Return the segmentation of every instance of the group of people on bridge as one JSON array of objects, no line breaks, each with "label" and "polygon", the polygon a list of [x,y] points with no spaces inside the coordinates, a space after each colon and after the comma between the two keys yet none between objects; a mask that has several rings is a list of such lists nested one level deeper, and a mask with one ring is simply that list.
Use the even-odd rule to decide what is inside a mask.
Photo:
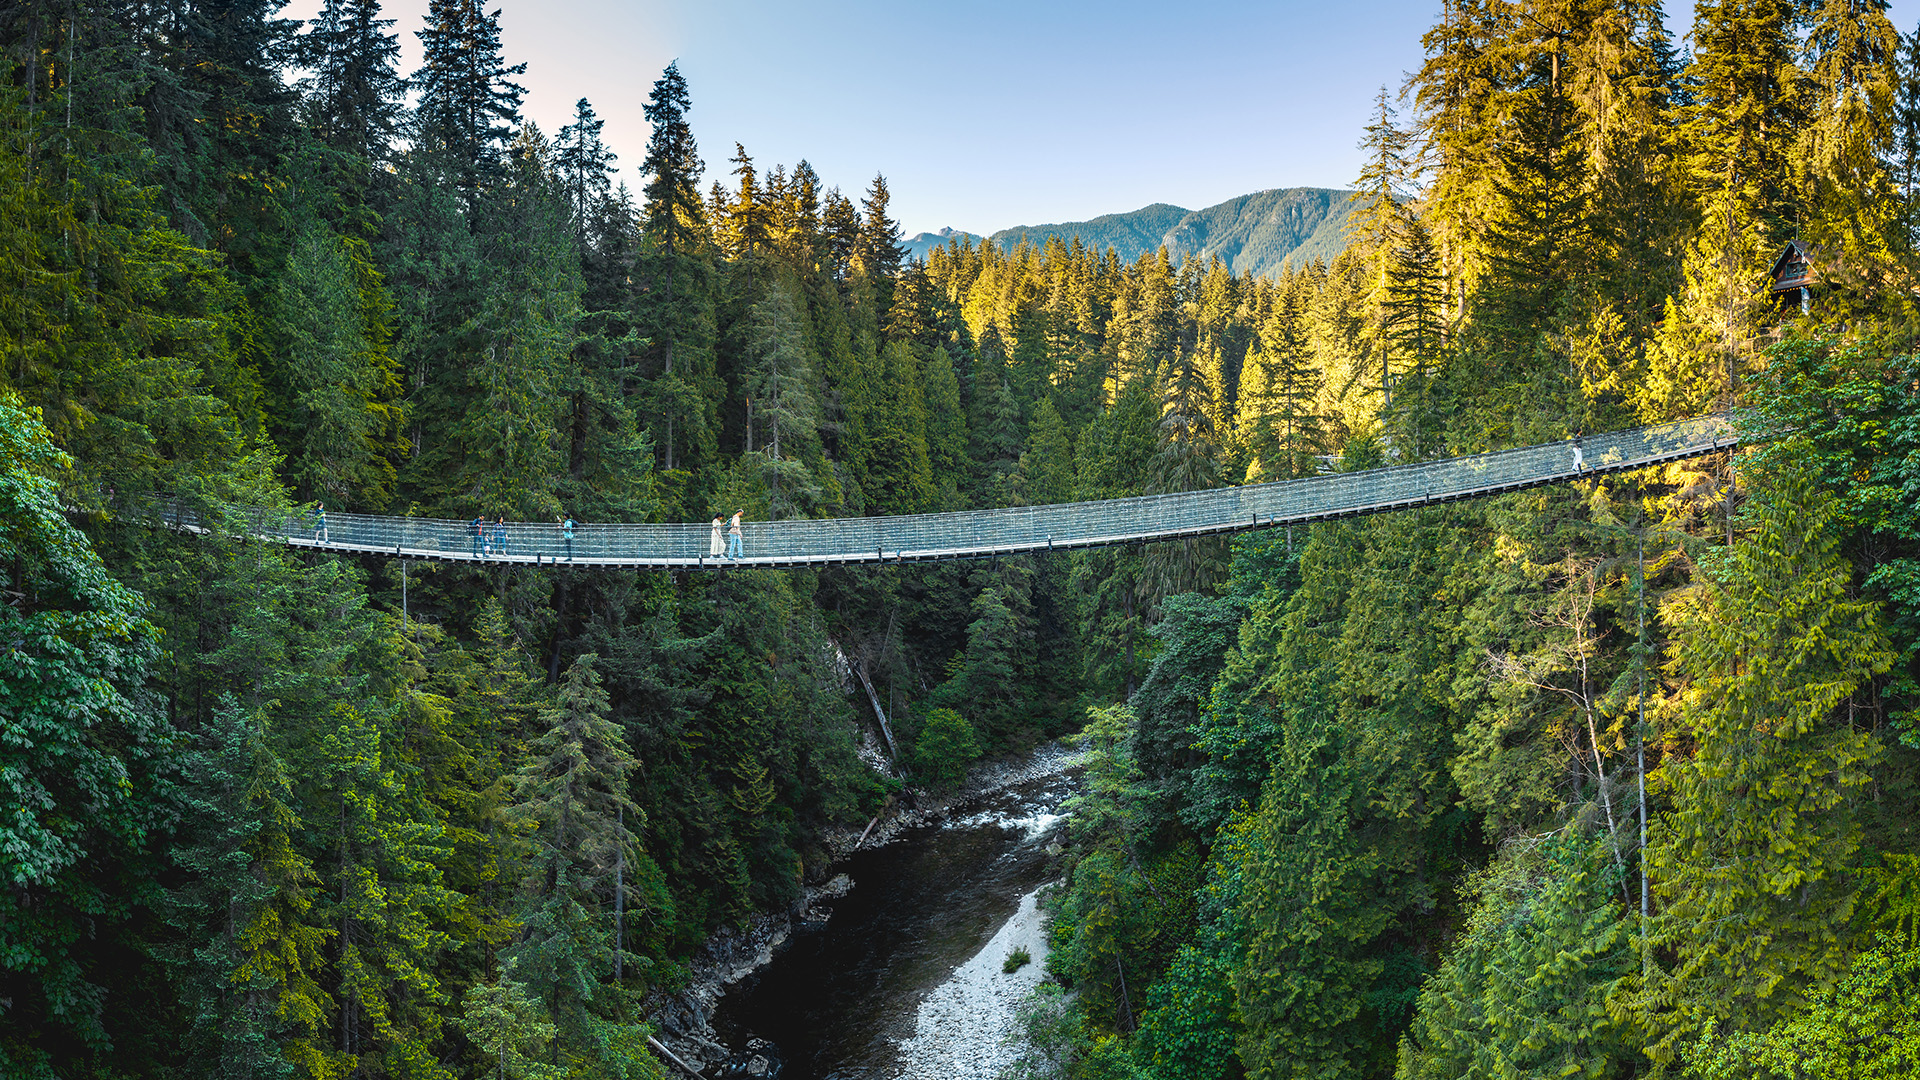
[{"label": "group of people on bridge", "polygon": [[[509,552],[507,524],[504,514],[499,514],[491,523],[482,515],[477,515],[467,523],[467,530],[472,546],[472,555],[476,558],[507,556]],[[564,543],[566,561],[573,561],[573,544],[576,522],[570,515],[564,514],[556,519],[555,524]]]},{"label": "group of people on bridge", "polygon": [[725,544],[723,548],[723,518],[717,511],[712,520],[709,550],[709,556],[734,560],[742,557],[742,529],[743,509],[737,509],[726,524]]},{"label": "group of people on bridge", "polygon": [[[481,513],[468,521],[465,527],[471,542],[471,553],[474,558],[506,557],[511,553],[505,514],[498,514],[490,521]],[[709,557],[731,560],[742,558],[744,508],[737,508],[728,520],[718,513],[712,518]],[[569,514],[562,514],[554,523],[564,544],[566,562],[574,560],[573,542],[577,523]],[[312,511],[313,541],[317,544],[330,543],[324,502],[319,502]]]}]

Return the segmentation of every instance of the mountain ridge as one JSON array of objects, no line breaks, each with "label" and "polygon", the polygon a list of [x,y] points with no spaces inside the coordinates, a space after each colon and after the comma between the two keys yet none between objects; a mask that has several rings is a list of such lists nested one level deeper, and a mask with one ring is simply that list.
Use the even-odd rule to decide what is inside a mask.
[{"label": "mountain ridge", "polygon": [[[1272,277],[1289,258],[1296,266],[1316,258],[1331,259],[1347,246],[1344,228],[1349,209],[1347,190],[1299,187],[1268,189],[1239,196],[1195,211],[1165,203],[1154,203],[1133,211],[1097,216],[1086,221],[1013,226],[984,237],[1008,249],[1023,241],[1041,246],[1052,236],[1068,242],[1077,236],[1082,243],[1101,251],[1111,248],[1127,263],[1165,246],[1174,259],[1219,257],[1235,272]],[[931,249],[957,239],[980,243],[982,235],[948,227],[935,232],[922,232],[904,242],[911,256],[924,259]]]}]

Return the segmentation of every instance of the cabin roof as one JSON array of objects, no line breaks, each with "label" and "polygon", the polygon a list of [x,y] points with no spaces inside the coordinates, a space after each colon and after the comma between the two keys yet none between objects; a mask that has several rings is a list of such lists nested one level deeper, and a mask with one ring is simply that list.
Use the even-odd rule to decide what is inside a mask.
[{"label": "cabin roof", "polygon": [[1793,291],[1819,284],[1812,260],[1816,249],[1800,240],[1796,239],[1788,242],[1773,265],[1770,274],[1772,281],[1770,292],[1777,293]]}]

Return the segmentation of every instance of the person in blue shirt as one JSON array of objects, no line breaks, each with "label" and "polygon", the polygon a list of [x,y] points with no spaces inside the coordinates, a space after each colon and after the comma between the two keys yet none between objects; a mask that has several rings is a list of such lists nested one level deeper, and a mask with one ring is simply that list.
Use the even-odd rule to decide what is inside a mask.
[{"label": "person in blue shirt", "polygon": [[558,524],[565,543],[567,561],[573,561],[573,543],[575,522],[570,515],[564,515]]},{"label": "person in blue shirt", "polygon": [[472,543],[472,554],[476,559],[482,555],[483,534],[485,527],[485,522],[483,516],[477,515],[468,523],[467,529]]}]

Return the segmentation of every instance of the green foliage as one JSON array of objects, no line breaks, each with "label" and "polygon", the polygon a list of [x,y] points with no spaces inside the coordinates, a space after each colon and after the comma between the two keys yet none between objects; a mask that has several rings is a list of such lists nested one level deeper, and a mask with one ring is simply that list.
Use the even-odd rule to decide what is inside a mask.
[{"label": "green foliage", "polygon": [[1191,935],[1200,866],[1199,852],[1189,843],[1158,851],[1146,847],[1147,793],[1130,749],[1135,733],[1135,715],[1123,705],[1088,710],[1088,724],[1073,740],[1085,748],[1086,792],[1067,801],[1075,852],[1065,887],[1054,905],[1048,969],[1074,987],[1092,1032],[1127,1032],[1136,1027],[1143,992],[1165,967],[1173,953]]},{"label": "green foliage", "polygon": [[[1898,1068],[1915,914],[1916,450],[1911,352],[1916,82],[1875,4],[1703,3],[1682,66],[1656,4],[1448,1],[1402,108],[1382,94],[1350,247],[1342,193],[1300,188],[939,247],[908,265],[883,176],[849,197],[805,164],[767,167],[736,145],[732,185],[705,201],[688,84],[674,65],[653,85],[641,192],[609,184],[615,150],[584,100],[552,144],[525,118],[496,17],[469,0],[435,0],[411,112],[376,4],[329,0],[305,31],[260,5],[187,5],[142,22],[111,6],[28,1],[0,23],[0,354],[7,484],[1,741],[0,1048],[9,1075],[658,1076],[636,1010],[715,926],[795,902],[843,827],[858,827],[900,789],[854,754],[874,710],[895,719],[919,778],[950,783],[970,760],[1046,739],[1088,706],[1087,771],[1053,919],[1052,989],[1026,1012],[1029,1074],[1092,1077],[1387,1074],[1608,1075],[1673,1069]],[[410,564],[262,549],[215,511],[222,500],[587,522],[883,514],[1112,498],[1402,463],[1745,404],[1757,452],[1370,522],[958,565],[680,575]],[[1810,242],[1817,282],[1805,313],[1768,295],[1764,274],[1789,238]],[[190,499],[222,527],[186,535],[144,521],[148,493]]]},{"label": "green foliage", "polygon": [[1623,1075],[1639,1056],[1633,1030],[1609,1018],[1606,1001],[1616,979],[1638,968],[1633,922],[1618,902],[1609,850],[1605,843],[1565,834],[1542,841],[1517,843],[1464,885],[1473,906],[1462,934],[1420,994],[1417,1018],[1400,1046],[1399,1078],[1482,1076],[1605,1077]]},{"label": "green foliage", "polygon": [[1148,996],[1148,1007],[1142,1019],[1136,1052],[1143,1064],[1143,1075],[1156,1077],[1203,1076],[1229,1078],[1240,1074],[1239,1060],[1235,1052],[1237,1016],[1228,965],[1222,958],[1191,946],[1181,946],[1164,976],[1153,984]]},{"label": "green foliage", "polygon": [[1003,973],[1011,974],[1019,970],[1032,962],[1031,953],[1023,947],[1017,947],[1007,955],[1002,966]]},{"label": "green foliage", "polygon": [[1920,401],[1915,400],[1915,373],[1920,364],[1913,356],[1893,355],[1876,343],[1810,339],[1785,342],[1771,351],[1769,367],[1753,388],[1753,409],[1746,426],[1762,440],[1753,457],[1762,475],[1805,470],[1832,499],[1833,525],[1877,550],[1864,579],[1870,594],[1885,601],[1886,628],[1901,657],[1891,684],[1882,693],[1887,714],[1901,725],[1909,744],[1920,739],[1920,730],[1908,716],[1920,688],[1920,562],[1920,510],[1911,494],[1920,483]]},{"label": "green foliage", "polygon": [[[468,992],[467,1024],[494,1040],[502,1066],[524,1046],[551,1043],[554,1056],[594,1065],[597,1073],[620,1076],[649,1058],[635,1037],[628,991],[622,982],[624,966],[646,967],[647,958],[628,955],[625,939],[628,904],[657,888],[658,871],[639,849],[638,834],[645,816],[629,795],[628,775],[636,766],[619,727],[609,717],[609,701],[589,652],[572,662],[550,705],[539,714],[540,733],[530,744],[531,757],[515,779],[515,799],[504,815],[523,842],[517,936],[501,953],[506,982]],[[521,986],[539,987],[543,1009],[536,1011]],[[645,908],[635,908],[633,918],[646,918]]]},{"label": "green foliage", "polygon": [[1848,878],[1861,840],[1850,807],[1881,750],[1871,733],[1850,724],[1846,702],[1894,659],[1870,602],[1848,597],[1852,569],[1838,551],[1829,500],[1801,478],[1790,477],[1747,507],[1747,534],[1708,563],[1700,591],[1663,612],[1679,639],[1674,675],[1684,681],[1668,737],[1692,751],[1674,756],[1664,770],[1673,809],[1663,816],[1646,857],[1667,903],[1656,935],[1676,950],[1677,964],[1648,978],[1638,1001],[1657,1061],[1715,1017],[1729,1033],[1762,1028],[1839,979],[1846,964],[1845,930],[1855,915],[1855,890]]},{"label": "green foliage", "polygon": [[941,788],[952,787],[965,778],[968,767],[980,756],[980,745],[974,729],[960,713],[950,708],[937,708],[930,711],[915,742],[912,756],[913,770],[929,784]]},{"label": "green foliage", "polygon": [[474,985],[464,997],[461,1029],[494,1067],[496,1076],[515,1080],[558,1080],[566,1071],[544,1060],[558,1031],[521,984],[505,979],[496,985]]},{"label": "green foliage", "polygon": [[1247,933],[1245,954],[1233,970],[1233,983],[1244,1027],[1239,1054],[1251,1075],[1357,1076],[1371,1070],[1370,1061],[1389,1054],[1407,1017],[1385,997],[1373,999],[1397,977],[1387,948],[1390,932],[1412,932],[1412,920],[1435,905],[1429,871],[1452,839],[1441,825],[1451,794],[1444,770],[1444,713],[1427,675],[1444,660],[1434,633],[1419,628],[1443,616],[1441,606],[1396,604],[1387,594],[1429,589],[1449,533],[1433,518],[1411,515],[1374,526],[1319,532],[1303,562],[1303,579],[1274,626],[1244,632],[1241,661],[1266,660],[1257,691],[1272,695],[1279,740],[1272,771],[1262,792],[1241,905]]},{"label": "green foliage", "polygon": [[0,587],[0,636],[8,642],[0,691],[0,871],[0,980],[9,1020],[0,1042],[0,1059],[19,1071],[46,1072],[69,1051],[104,1052],[112,1042],[101,1007],[110,954],[95,927],[99,921],[119,922],[141,884],[130,876],[164,810],[154,801],[157,762],[173,736],[166,715],[144,684],[160,648],[143,599],[111,577],[89,543],[64,517],[55,479],[71,461],[53,445],[37,414],[10,392],[0,396]]},{"label": "green foliage", "polygon": [[296,242],[275,294],[276,322],[287,338],[275,352],[280,361],[269,387],[277,422],[276,441],[290,451],[284,473],[301,497],[382,510],[392,497],[397,472],[390,458],[406,448],[399,436],[405,413],[395,401],[400,389],[397,367],[387,350],[389,301],[365,242],[339,237],[318,225],[310,227]]},{"label": "green foliage", "polygon": [[1694,1063],[1688,1075],[1708,1080],[1743,1077],[1789,1080],[1813,1076],[1842,1076],[1871,1080],[1908,1076],[1920,1063],[1920,951],[1883,937],[1876,946],[1859,955],[1844,978],[1831,988],[1813,995],[1803,1010],[1761,1031],[1737,1033],[1726,1039],[1711,1025],[1687,1056]]},{"label": "green foliage", "polygon": [[1017,1007],[1014,1044],[1018,1049],[1017,1056],[1006,1074],[1018,1080],[1066,1080],[1083,1057],[1082,1041],[1069,999],[1061,986],[1052,982],[1043,982]]},{"label": "green foliage", "polygon": [[1183,799],[1193,785],[1189,775],[1198,764],[1192,751],[1204,702],[1222,670],[1247,608],[1243,597],[1233,596],[1211,599],[1193,593],[1170,597],[1162,606],[1163,619],[1153,632],[1160,645],[1144,680],[1130,701],[1138,720],[1133,739],[1133,755],[1160,801],[1155,814],[1163,818],[1184,817]]}]

